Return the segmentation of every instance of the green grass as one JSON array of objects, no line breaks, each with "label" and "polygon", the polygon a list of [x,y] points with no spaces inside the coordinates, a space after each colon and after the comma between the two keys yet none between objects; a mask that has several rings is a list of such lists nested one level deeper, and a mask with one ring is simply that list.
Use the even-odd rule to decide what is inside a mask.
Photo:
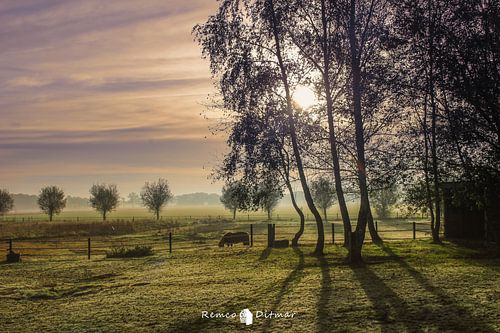
[{"label": "green grass", "polygon": [[[308,255],[313,249],[312,244],[303,246],[300,251],[292,248],[266,251],[261,241],[252,248],[240,246],[221,249],[214,247],[203,249],[176,251],[171,255],[161,250],[151,257],[127,259],[105,259],[103,255],[94,256],[92,260],[72,256],[47,259],[34,257],[19,264],[0,265],[0,321],[4,332],[238,332],[242,331],[275,332],[487,332],[500,331],[500,254],[497,250],[464,248],[450,243],[440,246],[424,241],[387,242],[385,249],[371,244],[365,247],[365,265],[352,267],[344,263],[345,251],[342,247],[328,245],[325,258],[319,259]],[[201,311],[238,312],[246,307],[253,311],[292,311],[298,314],[292,319],[257,319],[252,327],[246,328],[236,319],[201,319]]]}]

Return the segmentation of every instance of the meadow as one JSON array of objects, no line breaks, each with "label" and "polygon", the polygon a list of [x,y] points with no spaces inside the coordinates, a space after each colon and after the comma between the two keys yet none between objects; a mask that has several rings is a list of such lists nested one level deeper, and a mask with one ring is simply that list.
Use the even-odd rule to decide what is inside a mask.
[{"label": "meadow", "polygon": [[[492,332],[500,331],[500,255],[498,251],[460,247],[448,242],[443,246],[432,245],[426,240],[387,242],[384,248],[367,244],[365,251],[365,263],[357,267],[344,264],[345,249],[340,246],[327,246],[325,257],[320,259],[307,255],[313,250],[312,245],[305,245],[297,249],[266,249],[261,243],[250,247],[192,249],[172,253],[160,252],[151,257],[130,259],[106,259],[101,256],[90,260],[60,257],[56,260],[37,259],[19,263],[0,266],[0,321],[5,332],[233,332],[241,331],[282,332]],[[202,311],[238,313],[245,307],[253,311],[296,312],[295,318],[256,318],[252,326],[246,327],[237,319],[201,318]]]},{"label": "meadow", "polygon": [[[42,221],[2,222],[0,238],[6,239],[6,231],[15,232],[13,246],[22,256],[22,263],[0,265],[0,321],[4,332],[229,332],[246,331],[271,332],[495,332],[500,330],[500,253],[499,249],[465,246],[447,242],[442,246],[430,244],[426,221],[418,220],[417,240],[412,240],[412,220],[402,219],[378,220],[378,226],[385,243],[382,247],[368,243],[364,250],[365,264],[354,266],[345,263],[346,250],[341,246],[342,232],[339,221],[335,221],[335,246],[326,225],[326,256],[320,259],[310,256],[316,239],[315,224],[309,220],[300,248],[270,249],[266,247],[267,221],[254,216],[249,220],[243,216],[235,222],[215,215],[209,218],[200,213],[199,217],[167,218],[157,221],[139,217],[133,221],[124,215],[106,222],[91,220],[46,222]],[[236,318],[202,318],[202,312],[238,314],[246,307],[254,313],[295,313],[293,318],[255,318],[253,325],[246,327]],[[105,253],[116,246],[142,245],[152,245],[154,254],[143,258],[109,259]],[[239,230],[248,232],[252,223],[255,242],[251,248],[239,244],[229,248],[219,248],[216,243],[225,232]],[[291,239],[298,227],[298,222],[284,218],[275,220],[277,239]],[[87,237],[92,239],[91,259],[87,259]],[[168,235],[171,231],[173,250],[169,252]],[[7,249],[8,244],[3,242],[0,248]]]}]

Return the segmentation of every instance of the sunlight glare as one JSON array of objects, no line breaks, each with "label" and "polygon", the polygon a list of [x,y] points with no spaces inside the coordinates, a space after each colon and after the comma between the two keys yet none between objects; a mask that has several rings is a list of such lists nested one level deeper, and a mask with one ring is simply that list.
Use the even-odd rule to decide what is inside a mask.
[{"label": "sunlight glare", "polygon": [[294,101],[298,104],[304,109],[306,109],[317,103],[317,99],[314,93],[309,87],[303,86],[298,86],[295,91],[294,90],[293,97]]}]

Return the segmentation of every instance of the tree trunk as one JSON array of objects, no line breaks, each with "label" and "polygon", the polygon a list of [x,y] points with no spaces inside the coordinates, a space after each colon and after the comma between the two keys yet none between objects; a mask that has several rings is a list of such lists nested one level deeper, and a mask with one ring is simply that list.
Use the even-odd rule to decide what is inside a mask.
[{"label": "tree trunk", "polygon": [[52,222],[53,218],[53,213],[51,212],[49,212],[49,222]]},{"label": "tree trunk", "polygon": [[325,208],[323,209],[324,213],[324,217],[325,223],[328,223],[327,216],[327,209]]},{"label": "tree trunk", "polygon": [[156,216],[157,222],[159,220],[160,216],[160,211],[158,210],[156,210]]},{"label": "tree trunk", "polygon": [[103,221],[106,221],[106,211],[103,211]]},{"label": "tree trunk", "polygon": [[[331,87],[329,74],[330,68],[330,55],[328,50],[327,27],[327,21],[325,0],[322,0],[321,6],[322,6],[323,43],[323,52],[324,72],[323,79],[325,87],[325,91],[327,106],[328,125],[329,133],[330,152],[332,157],[333,169],[336,192],[343,223],[344,231],[344,246],[346,246],[348,242],[348,236],[352,228],[342,186],[342,180],[340,171],[340,167],[333,115],[333,101],[331,93]],[[325,214],[325,221],[326,219],[326,212]]]},{"label": "tree trunk", "polygon": [[268,220],[271,220],[271,210],[269,209],[267,209]]},{"label": "tree trunk", "polygon": [[296,247],[299,245],[298,242],[304,231],[305,225],[305,218],[304,214],[297,204],[295,198],[292,188],[289,182],[286,183],[287,187],[289,191],[291,200],[293,206],[300,218],[300,226],[298,231],[293,238],[291,244],[292,242],[292,247]]},{"label": "tree trunk", "polygon": [[382,242],[373,225],[373,220],[371,217],[371,212],[368,194],[366,171],[366,166],[364,140],[364,134],[361,104],[361,74],[360,61],[357,46],[357,39],[355,29],[356,9],[355,0],[351,0],[350,11],[349,38],[351,57],[351,63],[352,81],[351,81],[353,101],[353,111],[355,126],[355,137],[357,156],[357,172],[361,198],[357,224],[355,234],[351,241],[355,242],[349,247],[351,251],[355,251],[354,255],[351,255],[351,259],[354,262],[361,260],[361,255],[358,256],[361,252],[365,236],[366,226],[370,221],[369,229],[373,242]]},{"label": "tree trunk", "polygon": [[233,220],[235,220],[236,216],[236,210],[238,209],[234,208],[233,211]]},{"label": "tree trunk", "polygon": [[307,205],[315,218],[317,227],[318,234],[317,243],[313,254],[318,256],[323,255],[324,243],[324,234],[322,218],[314,204],[307,181],[304,170],[299,146],[297,137],[293,112],[292,99],[290,91],[286,69],[283,61],[279,35],[279,31],[275,14],[273,0],[268,0],[271,17],[271,26],[272,26],[276,50],[276,54],[281,74],[281,79],[283,83],[286,97],[287,105],[286,109],[289,127],[293,150],[301,184]]},{"label": "tree trunk", "polygon": [[428,0],[429,20],[428,50],[429,60],[429,93],[431,105],[431,158],[433,174],[434,197],[435,219],[434,229],[432,229],[433,243],[441,243],[439,232],[440,232],[441,208],[441,202],[439,183],[439,173],[437,153],[436,125],[437,119],[437,107],[435,99],[434,56],[434,26],[432,10],[432,1]]}]

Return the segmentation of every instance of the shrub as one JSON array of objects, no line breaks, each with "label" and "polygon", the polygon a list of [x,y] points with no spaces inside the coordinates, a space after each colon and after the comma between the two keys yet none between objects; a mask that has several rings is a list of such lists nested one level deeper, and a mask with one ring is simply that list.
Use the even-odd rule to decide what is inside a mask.
[{"label": "shrub", "polygon": [[141,257],[153,255],[153,247],[149,246],[136,245],[135,247],[131,248],[127,248],[122,246],[120,247],[115,247],[111,248],[111,250],[106,252],[106,258],[120,258]]}]

